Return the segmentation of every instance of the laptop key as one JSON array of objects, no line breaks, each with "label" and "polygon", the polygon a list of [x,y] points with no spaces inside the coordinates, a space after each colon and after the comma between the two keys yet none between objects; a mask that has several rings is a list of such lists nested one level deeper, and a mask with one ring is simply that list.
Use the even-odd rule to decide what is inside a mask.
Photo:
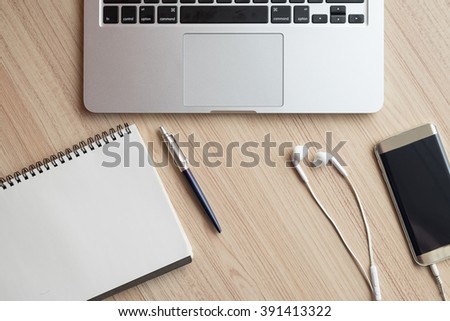
[{"label": "laptop key", "polygon": [[158,23],[177,23],[177,7],[175,6],[159,6],[158,9]]},{"label": "laptop key", "polygon": [[179,1],[177,0],[162,0],[162,3],[170,3],[171,4],[176,3]]},{"label": "laptop key", "polygon": [[364,15],[360,14],[353,14],[355,15],[350,15],[348,16],[349,22],[350,23],[354,23],[352,24],[359,23],[364,23]]},{"label": "laptop key", "polygon": [[253,3],[268,3],[269,0],[253,0]]},{"label": "laptop key", "polygon": [[250,0],[235,0],[235,3],[250,3]]},{"label": "laptop key", "polygon": [[230,3],[233,1],[231,0],[216,0],[217,3]]},{"label": "laptop key", "polygon": [[213,0],[198,0],[198,3],[212,3],[215,1]]},{"label": "laptop key", "polygon": [[137,21],[137,8],[134,6],[122,6],[121,10],[122,12],[121,16],[122,16],[121,20],[123,24],[135,24]]},{"label": "laptop key", "polygon": [[271,22],[274,23],[290,23],[291,21],[291,7],[289,6],[272,6],[271,9]]},{"label": "laptop key", "polygon": [[141,3],[141,0],[104,0],[104,3],[107,4],[130,4]]},{"label": "laptop key", "polygon": [[364,0],[326,0],[327,3],[364,3]]},{"label": "laptop key", "polygon": [[309,6],[294,6],[294,23],[309,23],[310,21],[310,13]]},{"label": "laptop key", "polygon": [[117,24],[119,21],[119,7],[117,6],[105,6],[103,9],[103,22],[106,24]]},{"label": "laptop key", "polygon": [[330,14],[333,15],[345,15],[346,13],[346,7],[344,6],[331,6],[330,9]]},{"label": "laptop key", "polygon": [[268,23],[268,6],[256,6],[252,5],[243,6],[235,5],[227,6],[223,5],[219,6],[181,6],[180,19],[181,23]]},{"label": "laptop key", "polygon": [[180,3],[195,3],[195,0],[180,0]]},{"label": "laptop key", "polygon": [[139,10],[140,12],[139,18],[141,24],[152,23],[156,22],[155,21],[155,8],[152,6],[141,6]]},{"label": "laptop key", "polygon": [[328,16],[324,14],[315,14],[317,15],[312,15],[312,22],[315,23],[327,23],[328,21]]},{"label": "laptop key", "polygon": [[331,15],[330,18],[330,22],[334,24],[344,24],[346,21],[346,16],[344,15]]}]

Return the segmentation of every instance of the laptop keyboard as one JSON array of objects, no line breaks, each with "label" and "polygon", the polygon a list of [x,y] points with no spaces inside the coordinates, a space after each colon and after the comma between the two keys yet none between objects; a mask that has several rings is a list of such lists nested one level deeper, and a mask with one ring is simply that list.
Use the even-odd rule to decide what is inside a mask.
[{"label": "laptop keyboard", "polygon": [[[271,23],[278,24],[364,24],[366,8],[364,5],[367,0],[103,0],[103,24],[111,25],[162,24],[263,24]],[[351,12],[347,9],[351,7]]]}]

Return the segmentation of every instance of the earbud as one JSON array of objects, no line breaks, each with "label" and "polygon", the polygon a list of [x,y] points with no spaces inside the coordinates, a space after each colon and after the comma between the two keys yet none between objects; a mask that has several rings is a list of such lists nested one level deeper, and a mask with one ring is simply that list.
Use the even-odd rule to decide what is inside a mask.
[{"label": "earbud", "polygon": [[301,145],[297,146],[295,146],[295,147],[292,154],[292,161],[294,164],[295,165],[299,163],[301,161],[306,157],[307,153],[305,149],[305,146]]},{"label": "earbud", "polygon": [[299,145],[294,148],[291,158],[292,164],[293,162],[294,167],[297,171],[302,179],[305,183],[308,183],[309,181],[305,173],[302,169],[300,165],[300,162],[306,157],[307,153],[305,146]]},{"label": "earbud", "polygon": [[325,166],[330,160],[333,165],[344,177],[348,177],[348,174],[344,167],[338,162],[338,160],[329,153],[325,152],[318,152],[313,163],[315,167],[318,167]]}]

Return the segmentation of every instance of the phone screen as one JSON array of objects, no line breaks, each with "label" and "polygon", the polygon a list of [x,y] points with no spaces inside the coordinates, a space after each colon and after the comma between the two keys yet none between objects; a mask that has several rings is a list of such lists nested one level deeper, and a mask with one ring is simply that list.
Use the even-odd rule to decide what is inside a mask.
[{"label": "phone screen", "polygon": [[450,168],[439,139],[434,135],[380,155],[388,179],[390,184],[406,229],[416,255],[418,256],[446,245],[450,244]]}]

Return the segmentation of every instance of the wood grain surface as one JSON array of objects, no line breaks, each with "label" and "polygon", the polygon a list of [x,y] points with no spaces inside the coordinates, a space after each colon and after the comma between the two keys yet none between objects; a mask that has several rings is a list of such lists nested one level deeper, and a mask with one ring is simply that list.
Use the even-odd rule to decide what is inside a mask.
[{"label": "wood grain surface", "polygon": [[[347,141],[340,153],[363,198],[371,225],[384,300],[439,300],[439,295],[429,270],[414,264],[373,154],[373,147],[376,142],[401,131],[429,122],[437,124],[446,148],[450,152],[450,45],[449,36],[450,6],[448,0],[420,1],[401,0],[385,2],[385,106],[379,113],[367,115],[262,115],[204,114],[168,115],[92,114],[83,107],[83,1],[79,0],[1,0],[0,139],[0,177],[9,174],[93,135],[123,122],[136,123],[145,141],[154,142],[154,157],[160,160],[164,152],[157,129],[162,124],[185,140],[192,133],[201,146],[194,149],[193,157],[201,163],[206,159],[203,148],[208,141],[215,141],[225,147],[232,143],[258,142],[260,147],[248,148],[263,160],[266,154],[261,144],[268,133],[277,146],[284,142],[298,144],[314,141],[325,145],[327,132],[331,132],[334,146],[341,141]],[[240,166],[240,162],[251,160],[237,148],[227,155],[231,164],[212,167],[203,164],[192,169],[216,213],[225,231],[217,236],[178,170],[171,164],[158,170],[193,247],[195,260],[189,265],[112,297],[117,300],[367,300],[372,298],[363,279],[330,225],[313,201],[293,169],[285,166],[290,149],[281,154],[276,147],[267,153],[275,163],[275,168],[263,161],[251,168]],[[342,178],[331,168],[305,169],[318,194],[335,218],[365,266],[368,259],[362,224],[354,199]],[[450,294],[450,260],[439,264],[446,289]],[[224,156],[212,160],[226,161]]]}]

